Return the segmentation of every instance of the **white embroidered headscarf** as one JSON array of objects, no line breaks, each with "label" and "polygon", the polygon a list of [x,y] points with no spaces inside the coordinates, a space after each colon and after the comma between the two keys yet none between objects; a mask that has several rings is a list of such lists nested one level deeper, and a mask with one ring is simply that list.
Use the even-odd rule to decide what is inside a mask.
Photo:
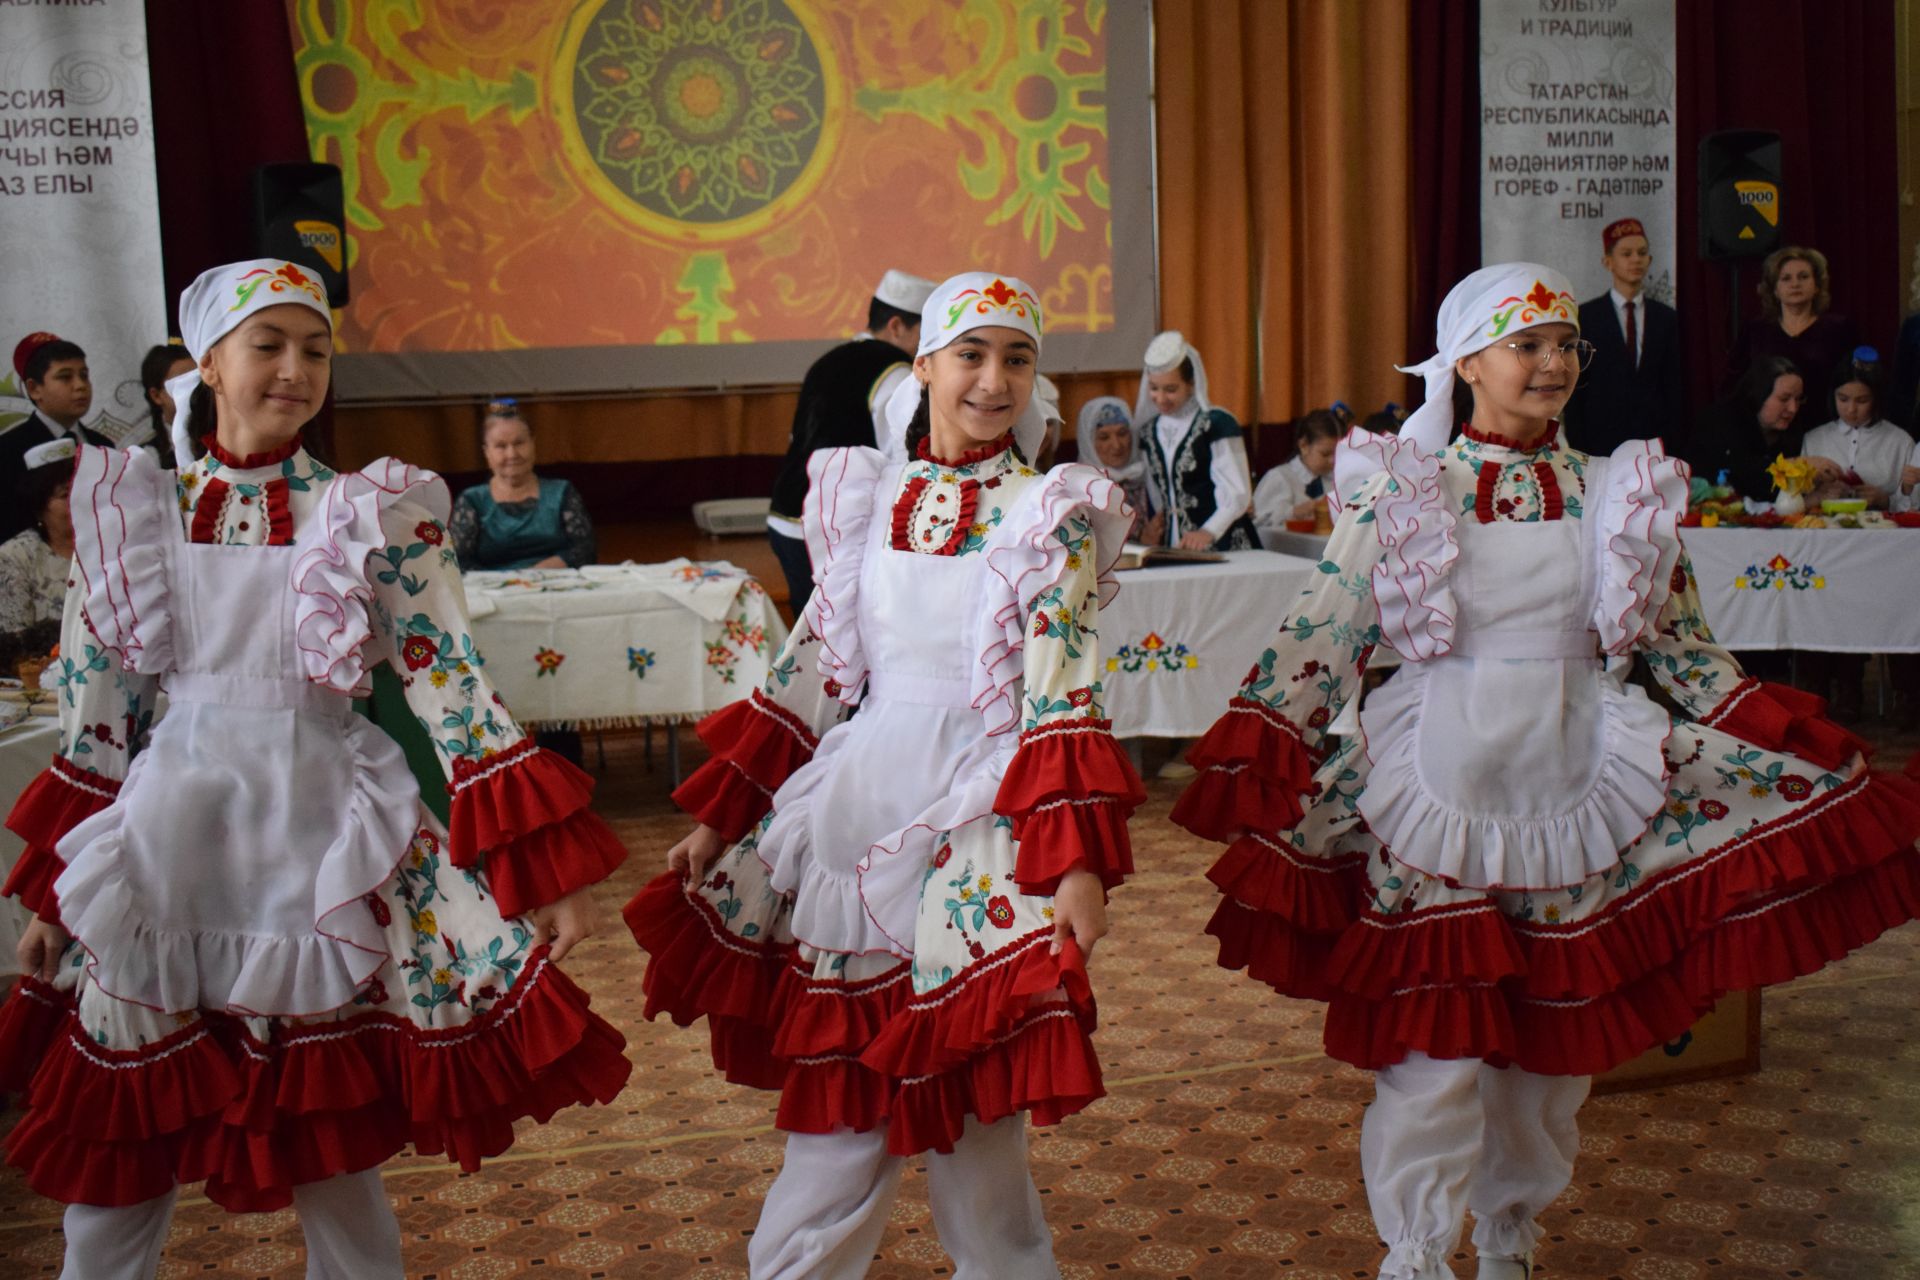
[{"label": "white embroidered headscarf", "polygon": [[[1570,281],[1561,273],[1542,264],[1504,263],[1476,270],[1455,285],[1443,301],[1436,321],[1438,351],[1423,363],[1395,368],[1424,377],[1426,400],[1403,424],[1398,438],[1412,441],[1422,454],[1433,455],[1448,444],[1454,427],[1453,395],[1456,382],[1455,361],[1530,328],[1561,323],[1579,326],[1578,303]],[[1348,496],[1378,467],[1375,454],[1362,448],[1374,435],[1356,428],[1342,443],[1336,454],[1335,487],[1337,496]]]},{"label": "white embroidered headscarf", "polygon": [[[978,328],[1005,327],[1022,332],[1033,340],[1037,362],[1043,340],[1042,308],[1032,287],[1016,277],[989,272],[967,272],[950,278],[935,289],[923,307],[918,356],[927,356],[941,350],[966,333]],[[1038,456],[1047,434],[1046,410],[1037,387],[1012,431],[1022,455],[1030,462]],[[924,385],[916,378],[906,378],[897,386],[887,402],[886,414],[890,427],[904,436],[918,407]]]},{"label": "white embroidered headscarf", "polygon": [[[1133,428],[1126,403],[1120,397],[1108,395],[1094,398],[1080,408],[1077,418],[1077,434],[1081,463],[1094,467],[1116,481],[1124,483],[1141,479],[1145,476],[1146,464],[1141,454],[1138,428]],[[1094,436],[1101,426],[1128,424],[1130,445],[1127,461],[1119,467],[1110,467],[1100,461],[1094,447]]]},{"label": "white embroidered headscarf", "polygon": [[1141,428],[1156,415],[1149,391],[1149,378],[1177,370],[1183,361],[1190,361],[1193,370],[1191,403],[1195,406],[1196,414],[1206,413],[1213,407],[1209,397],[1207,373],[1200,352],[1190,344],[1179,331],[1165,331],[1151,339],[1145,351],[1133,422],[1136,428]]},{"label": "white embroidered headscarf", "polygon": [[208,269],[183,291],[178,307],[183,344],[194,361],[194,368],[165,382],[176,407],[171,427],[175,459],[182,468],[192,459],[191,400],[193,391],[202,384],[198,361],[222,339],[253,314],[266,308],[290,303],[309,307],[332,325],[332,316],[323,282],[298,265],[281,259],[255,259]]}]

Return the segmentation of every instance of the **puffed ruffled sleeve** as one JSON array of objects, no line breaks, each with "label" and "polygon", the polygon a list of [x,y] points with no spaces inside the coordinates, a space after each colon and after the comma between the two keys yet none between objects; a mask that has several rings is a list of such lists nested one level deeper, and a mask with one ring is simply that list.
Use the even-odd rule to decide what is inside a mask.
[{"label": "puffed ruffled sleeve", "polygon": [[55,846],[76,825],[112,804],[151,726],[160,670],[171,664],[171,633],[161,558],[180,537],[175,486],[150,455],[84,446],[78,454],[70,497],[76,529],[75,561],[63,614],[59,657],[44,671],[42,684],[58,693],[62,742],[51,763],[20,795],[5,823],[27,845],[1,891],[45,919],[59,918],[53,883],[66,867]]},{"label": "puffed ruffled sleeve", "polygon": [[847,716],[860,697],[867,670],[857,625],[859,579],[886,459],[875,449],[853,447],[815,451],[809,462],[810,486],[803,510],[803,523],[816,586],[761,689],[703,719],[696,730],[712,754],[674,793],[673,800],[688,814],[732,842],[744,836],[770,809],[774,792],[815,753],[821,733]]},{"label": "puffed ruffled sleeve", "polygon": [[1653,633],[1670,594],[1682,551],[1677,529],[1687,510],[1690,471],[1683,461],[1666,456],[1661,442],[1638,440],[1625,443],[1607,460],[1599,516],[1604,549],[1594,624],[1603,652],[1616,655],[1627,653]]},{"label": "puffed ruffled sleeve", "polygon": [[1052,894],[1065,874],[1080,867],[1096,872],[1109,889],[1133,870],[1127,819],[1144,798],[1144,789],[1103,713],[1097,613],[1116,588],[1110,572],[1133,518],[1122,487],[1088,467],[1058,467],[1023,497],[988,556],[993,608],[975,691],[992,733],[1006,732],[1019,722],[1021,739],[995,798],[994,810],[1010,820],[1018,848],[1015,879],[1028,894]]},{"label": "puffed ruffled sleeve", "polygon": [[447,532],[448,494],[438,476],[385,458],[360,472],[339,477],[324,498],[319,516],[326,524],[316,544],[295,566],[296,634],[308,678],[348,691],[366,688],[366,667],[385,659],[400,678],[407,702],[435,746],[452,794],[450,857],[459,868],[483,867],[502,913],[523,914],[607,877],[622,861],[625,847],[590,807],[593,781],[575,765],[541,748],[516,724],[485,676],[482,657],[475,648],[456,560]]},{"label": "puffed ruffled sleeve", "polygon": [[1415,655],[1428,656],[1451,634],[1452,603],[1439,588],[1453,553],[1450,524],[1427,516],[1444,508],[1436,466],[1396,477],[1378,469],[1355,476],[1316,577],[1291,606],[1273,643],[1260,654],[1223,715],[1186,755],[1198,772],[1173,809],[1172,820],[1203,838],[1229,843],[1247,830],[1273,835],[1301,822],[1327,729],[1359,691],[1367,660],[1383,636],[1382,618],[1393,616],[1400,639]]}]

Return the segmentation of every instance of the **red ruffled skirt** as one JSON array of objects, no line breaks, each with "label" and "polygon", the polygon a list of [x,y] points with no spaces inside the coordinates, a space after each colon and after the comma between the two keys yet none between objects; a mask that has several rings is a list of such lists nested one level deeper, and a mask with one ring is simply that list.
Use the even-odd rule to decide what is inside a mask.
[{"label": "red ruffled skirt", "polygon": [[1104,1095],[1092,1038],[1097,1013],[1077,947],[1052,956],[1049,900],[1019,894],[1011,884],[1013,845],[990,815],[942,836],[916,924],[914,961],[881,953],[853,956],[801,946],[784,927],[792,904],[769,888],[751,836],[731,849],[693,890],[671,873],[649,883],[625,909],[626,922],[650,956],[644,980],[647,1018],[665,1014],[680,1026],[707,1019],[714,1063],[733,1082],[781,1091],[778,1127],[808,1133],[885,1128],[895,1154],[953,1150],[969,1114],[988,1124],[1023,1111],[1040,1124],[1055,1123]]},{"label": "red ruffled skirt", "polygon": [[[1798,756],[1762,750],[1717,729],[1678,720],[1668,744],[1667,802],[1608,872],[1565,888],[1491,891],[1450,884],[1404,864],[1366,832],[1354,805],[1368,768],[1360,743],[1350,742],[1308,774],[1298,742],[1271,718],[1246,712],[1226,718],[1188,757],[1203,770],[1173,817],[1202,836],[1232,841],[1208,874],[1223,896],[1206,930],[1219,941],[1221,966],[1243,970],[1286,995],[1326,1001],[1328,1054],[1363,1068],[1378,1069],[1417,1051],[1436,1058],[1476,1058],[1546,1074],[1597,1075],[1683,1033],[1723,995],[1802,977],[1920,914],[1920,785],[1908,777],[1870,773],[1856,758],[1827,768]],[[1809,720],[1805,732],[1823,727],[1834,751],[1805,743],[1825,758],[1852,756],[1850,739],[1832,725]]]}]

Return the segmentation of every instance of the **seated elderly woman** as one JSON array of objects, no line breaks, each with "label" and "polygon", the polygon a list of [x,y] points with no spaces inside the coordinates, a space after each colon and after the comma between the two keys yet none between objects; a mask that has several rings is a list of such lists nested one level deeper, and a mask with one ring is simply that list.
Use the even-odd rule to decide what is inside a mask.
[{"label": "seated elderly woman", "polygon": [[25,453],[25,470],[14,496],[32,523],[30,527],[0,545],[0,635],[22,632],[38,624],[61,619],[74,543],[68,500],[75,448],[70,438],[37,445]]},{"label": "seated elderly woman", "polygon": [[481,444],[492,478],[461,493],[454,504],[448,525],[462,570],[578,567],[595,560],[596,549],[592,525],[583,501],[569,481],[537,476],[533,428],[512,399],[489,402],[481,428]]}]

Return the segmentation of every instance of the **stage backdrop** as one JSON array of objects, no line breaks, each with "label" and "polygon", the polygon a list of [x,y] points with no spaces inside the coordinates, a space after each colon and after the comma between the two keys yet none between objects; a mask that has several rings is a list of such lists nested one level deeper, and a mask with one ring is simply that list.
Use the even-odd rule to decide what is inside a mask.
[{"label": "stage backdrop", "polygon": [[1598,296],[1610,286],[1602,257],[1601,228],[1622,217],[1638,218],[1646,228],[1654,257],[1645,287],[1650,296],[1673,305],[1675,265],[1695,252],[1691,236],[1682,244],[1677,235],[1676,81],[1674,0],[1607,0],[1603,3],[1555,3],[1550,0],[1480,0],[1481,100],[1481,261],[1528,260],[1555,266],[1570,275],[1582,300]]},{"label": "stage backdrop", "polygon": [[160,253],[145,17],[141,0],[106,0],[87,6],[0,5],[0,432],[32,411],[9,360],[15,343],[35,330],[50,330],[86,349],[95,394],[87,423],[115,439],[144,439],[150,423],[139,381],[139,360],[167,331]]},{"label": "stage backdrop", "polygon": [[347,400],[795,383],[827,344],[857,332],[881,271],[896,266],[932,278],[990,265],[1036,284],[1049,316],[1048,371],[1132,367],[1152,330],[1154,299],[1147,9],[1142,0],[608,0],[514,5],[467,0],[291,0],[296,57],[314,157],[344,169],[354,294],[340,329],[339,395]]}]

